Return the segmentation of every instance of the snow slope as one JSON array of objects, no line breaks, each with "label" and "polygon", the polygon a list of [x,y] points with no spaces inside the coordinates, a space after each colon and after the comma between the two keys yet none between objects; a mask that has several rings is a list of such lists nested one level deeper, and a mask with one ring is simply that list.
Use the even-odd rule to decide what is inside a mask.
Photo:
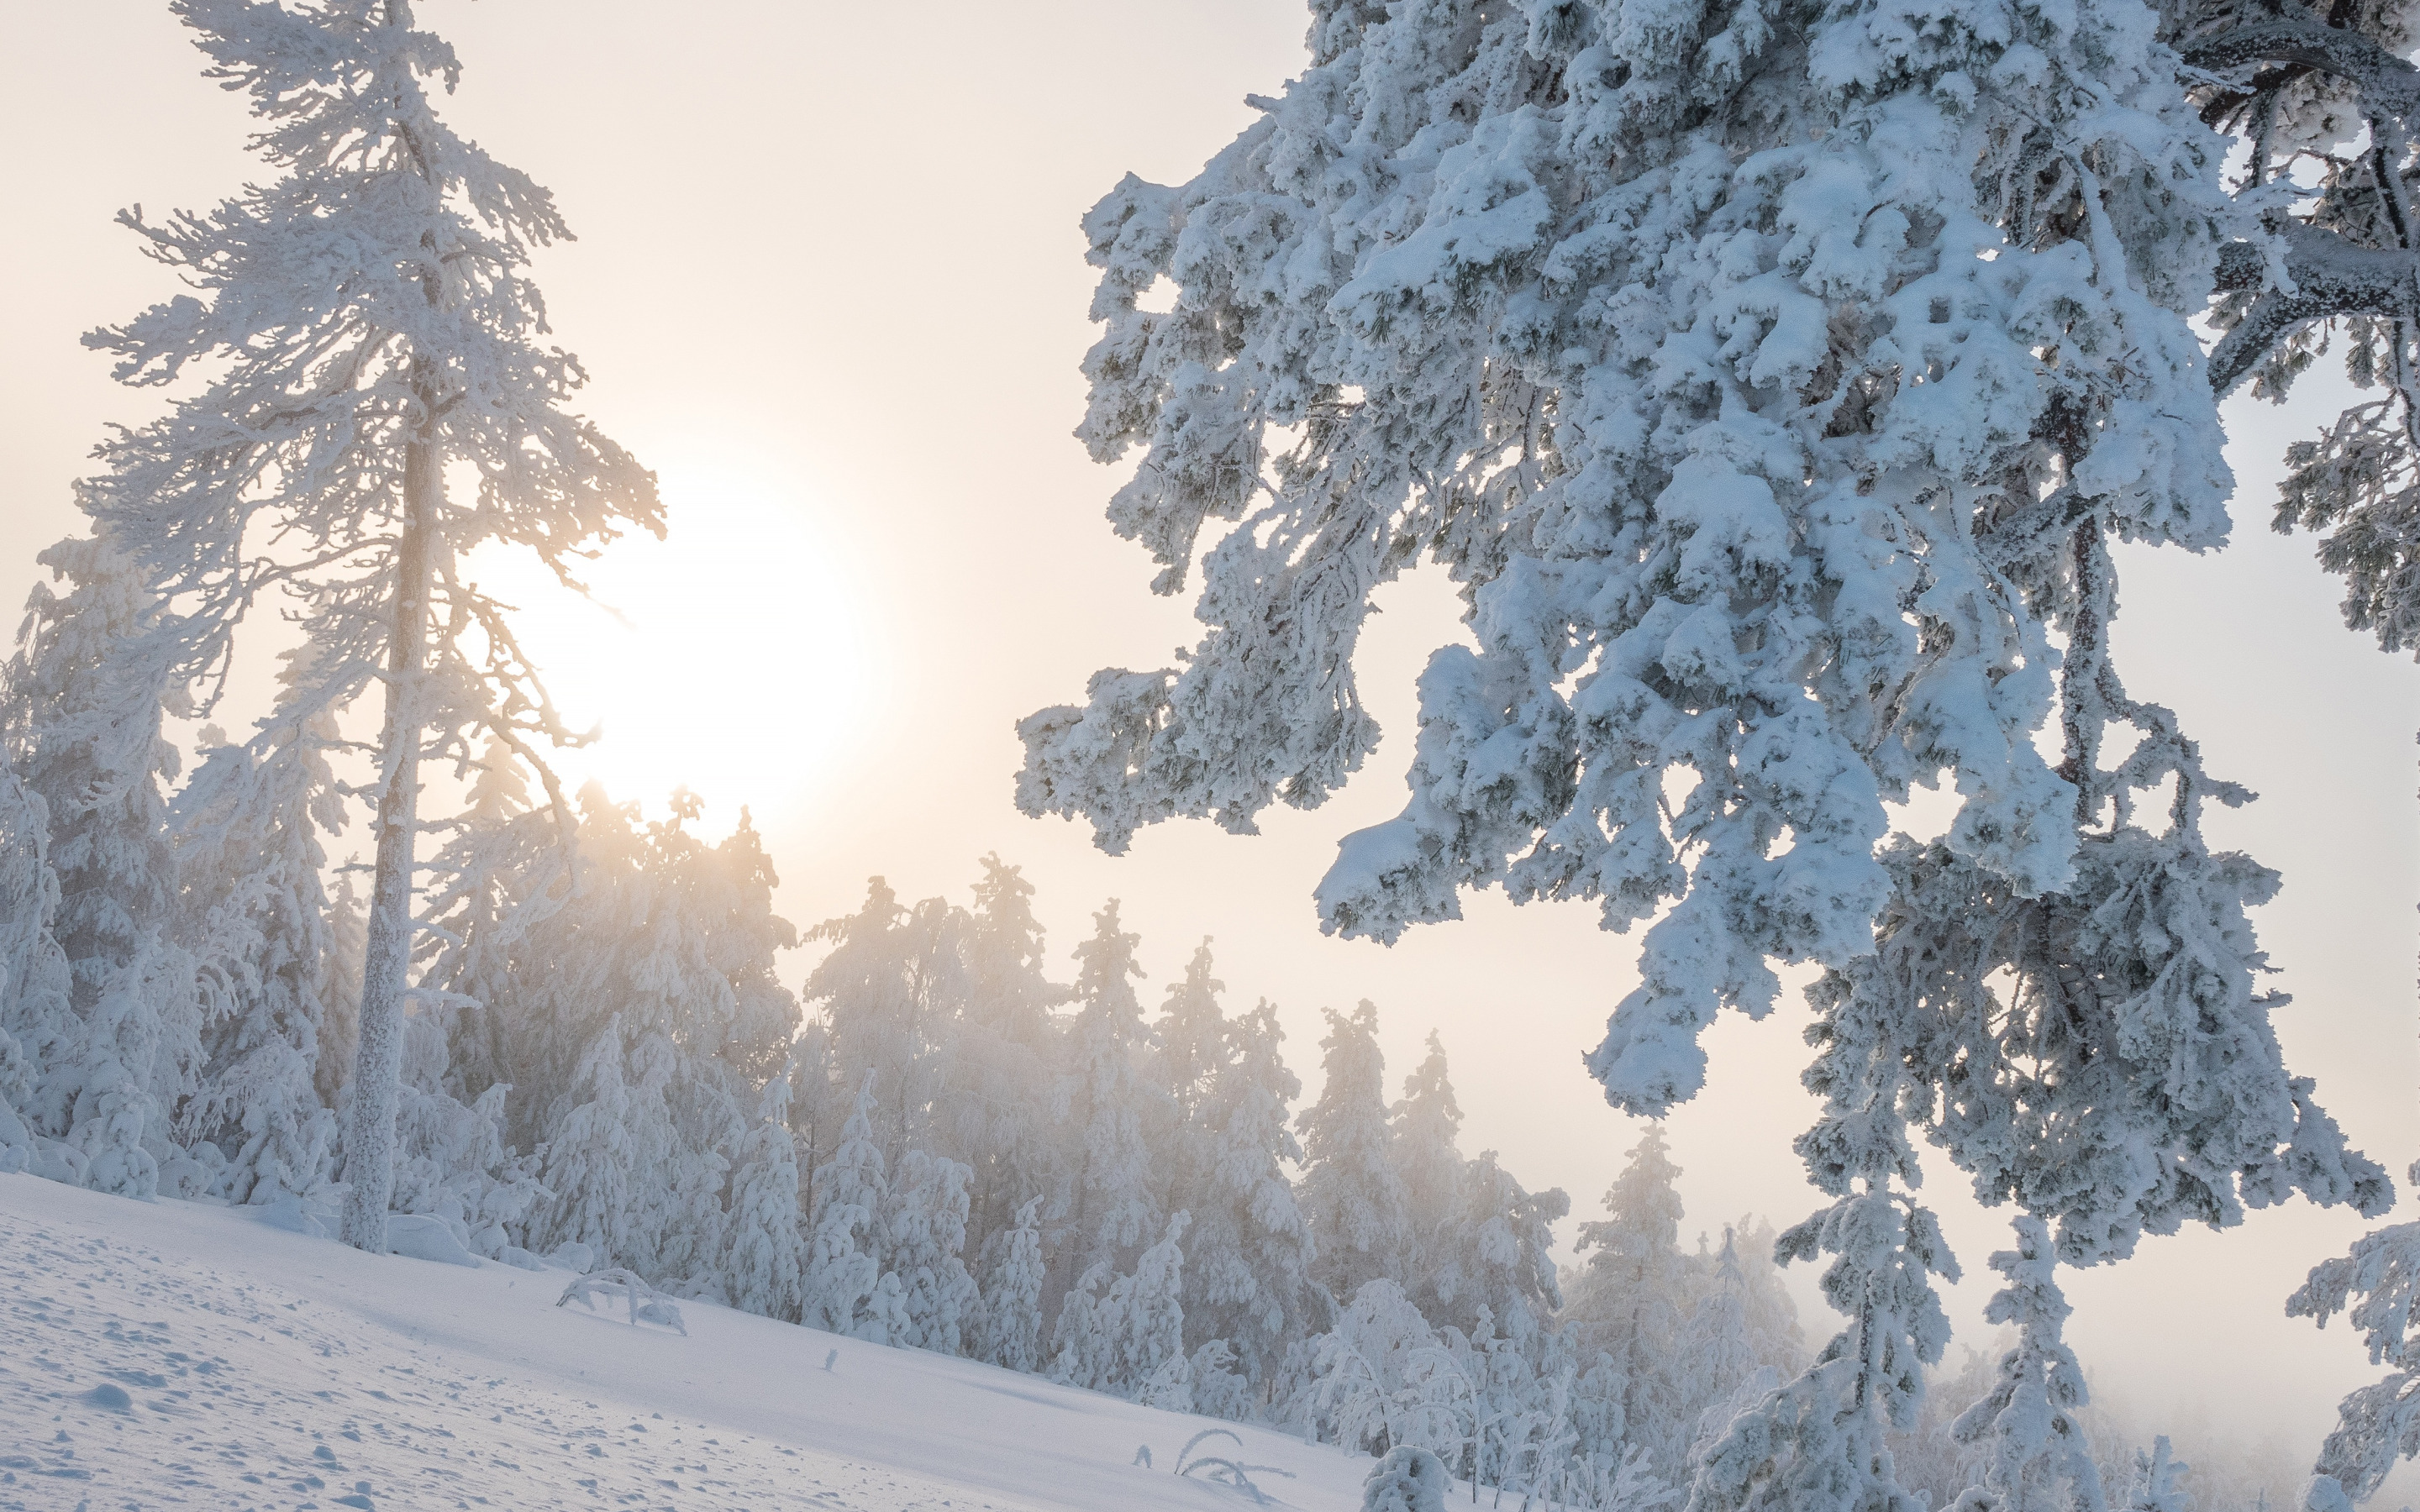
[{"label": "snow slope", "polygon": [[[373,1257],[261,1224],[248,1211],[170,1201],[140,1203],[12,1174],[0,1177],[0,1510],[41,1512],[130,1508],[811,1508],[822,1512],[1012,1512],[1052,1507],[1092,1512],[1232,1512],[1255,1505],[1243,1492],[1170,1473],[1177,1450],[1210,1420],[1159,1412],[964,1361],[862,1344],[700,1304],[681,1304],[689,1337],[553,1304],[569,1275]],[[1244,1459],[1296,1473],[1261,1480],[1275,1504],[1318,1512],[1354,1508],[1370,1460],[1246,1426]],[[1131,1462],[1147,1443],[1159,1469]]]}]

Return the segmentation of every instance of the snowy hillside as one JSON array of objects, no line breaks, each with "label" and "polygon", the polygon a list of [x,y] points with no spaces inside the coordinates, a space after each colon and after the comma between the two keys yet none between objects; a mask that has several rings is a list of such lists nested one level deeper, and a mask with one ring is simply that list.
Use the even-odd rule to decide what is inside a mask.
[{"label": "snowy hillside", "polygon": [[[1241,1491],[1171,1473],[1177,1451],[1210,1421],[1156,1411],[961,1360],[867,1345],[705,1304],[681,1304],[689,1336],[554,1305],[568,1274],[376,1257],[261,1224],[251,1211],[170,1201],[142,1204],[19,1175],[0,1176],[0,1510],[58,1512],[80,1508],[810,1507],[847,1512],[917,1508],[1209,1512],[1255,1504]],[[1313,1510],[1353,1507],[1369,1461],[1245,1425],[1245,1459],[1295,1473],[1261,1478],[1273,1503]],[[1158,1469],[1132,1463],[1148,1444]]]}]

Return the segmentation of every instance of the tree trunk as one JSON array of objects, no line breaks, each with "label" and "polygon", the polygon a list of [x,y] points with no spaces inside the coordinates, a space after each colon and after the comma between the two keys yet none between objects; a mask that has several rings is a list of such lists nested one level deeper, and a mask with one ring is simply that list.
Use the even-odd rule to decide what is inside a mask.
[{"label": "tree trunk", "polygon": [[437,509],[442,485],[434,429],[433,384],[414,384],[424,419],[407,448],[404,483],[406,513],[398,551],[398,574],[381,749],[385,774],[376,822],[377,842],[358,1023],[359,1041],[346,1148],[347,1190],[340,1229],[342,1242],[373,1254],[385,1254],[385,1221],[395,1184],[395,1140],[411,948],[420,751],[427,711],[421,708]]}]

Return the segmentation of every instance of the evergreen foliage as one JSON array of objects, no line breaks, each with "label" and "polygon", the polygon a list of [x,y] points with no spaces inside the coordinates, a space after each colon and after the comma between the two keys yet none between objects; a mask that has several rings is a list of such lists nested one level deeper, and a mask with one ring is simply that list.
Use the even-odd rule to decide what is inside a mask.
[{"label": "evergreen foliage", "polygon": [[1319,1098],[1296,1119],[1305,1156],[1302,1200],[1315,1247],[1313,1277],[1340,1303],[1355,1300],[1372,1280],[1401,1281],[1412,1242],[1409,1196],[1395,1164],[1385,1103],[1383,1057],[1376,1041],[1376,1008],[1365,999],[1348,1015],[1326,1010],[1328,1033],[1322,1041],[1324,1079]]}]

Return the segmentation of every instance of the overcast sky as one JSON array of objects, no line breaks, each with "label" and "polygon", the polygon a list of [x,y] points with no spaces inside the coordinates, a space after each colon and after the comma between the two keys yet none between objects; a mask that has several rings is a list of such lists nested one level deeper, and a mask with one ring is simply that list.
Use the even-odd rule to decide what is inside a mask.
[{"label": "overcast sky", "polygon": [[[1391,949],[1322,938],[1309,897],[1340,836],[1401,808],[1414,671],[1456,625],[1436,574],[1388,589],[1358,667],[1388,740],[1344,795],[1311,814],[1278,811],[1253,840],[1190,824],[1148,831],[1121,860],[1094,853],[1083,828],[1015,813],[1016,718],[1080,693],[1097,666],[1158,666],[1197,634],[1185,603],[1153,599],[1144,552],[1111,537],[1101,512],[1122,473],[1092,465],[1076,440],[1090,285],[1077,220],[1125,171],[1175,183],[1247,124],[1246,92],[1274,92],[1303,62],[1300,0],[1113,0],[846,6],[765,0],[419,0],[420,23],[451,38],[467,69],[450,118],[554,192],[582,239],[539,260],[557,335],[595,375],[583,408],[660,473],[672,538],[614,550],[596,575],[633,628],[532,590],[533,643],[555,655],[569,712],[610,721],[592,767],[655,813],[673,780],[698,786],[721,827],[750,804],[782,870],[783,911],[802,925],[852,908],[876,872],[908,897],[966,894],[986,850],[1025,865],[1061,963],[1109,895],[1143,936],[1151,1002],[1209,934],[1234,1010],[1266,995],[1282,1005],[1292,1061],[1316,1089],[1320,1008],[1374,999],[1394,1079],[1433,1027],[1449,1047],[1469,1150],[1493,1147],[1526,1185],[1563,1185],[1587,1217],[1635,1136],[1578,1067],[1633,976],[1634,939],[1600,933],[1591,908],[1471,900],[1466,922],[1423,928]],[[2177,709],[2216,772],[2266,795],[2210,828],[2286,874],[2285,896],[2257,917],[2291,1006],[2277,1018],[2291,1060],[2367,1150],[2399,1173],[2415,1153],[2413,739],[2420,717],[2414,671],[2346,630],[2307,544],[2267,532],[2278,453],[2321,412],[2235,408],[2238,543],[2214,558],[2122,553],[2121,668],[2133,693]],[[217,91],[159,0],[4,1],[0,251],[0,601],[21,603],[40,545],[75,528],[70,486],[106,424],[150,419],[161,395],[116,389],[77,335],[174,291],[110,218],[122,207],[204,208],[261,171],[243,155],[241,100]],[[2188,1420],[2274,1418],[2315,1445],[2339,1394],[2371,1374],[2351,1335],[2284,1319],[2284,1295],[2365,1226],[2297,1204],[2229,1232],[2149,1240],[2130,1264],[2069,1280],[2074,1341],[2095,1374]],[[1788,1141],[1809,1119],[1796,999],[1761,1026],[1731,1016],[1713,1032],[1710,1090],[1669,1121],[1693,1233],[1751,1209],[1787,1224],[1812,1205]],[[1973,1344],[2004,1227],[1943,1164],[1929,1187],[1967,1272],[1951,1314]]]}]

